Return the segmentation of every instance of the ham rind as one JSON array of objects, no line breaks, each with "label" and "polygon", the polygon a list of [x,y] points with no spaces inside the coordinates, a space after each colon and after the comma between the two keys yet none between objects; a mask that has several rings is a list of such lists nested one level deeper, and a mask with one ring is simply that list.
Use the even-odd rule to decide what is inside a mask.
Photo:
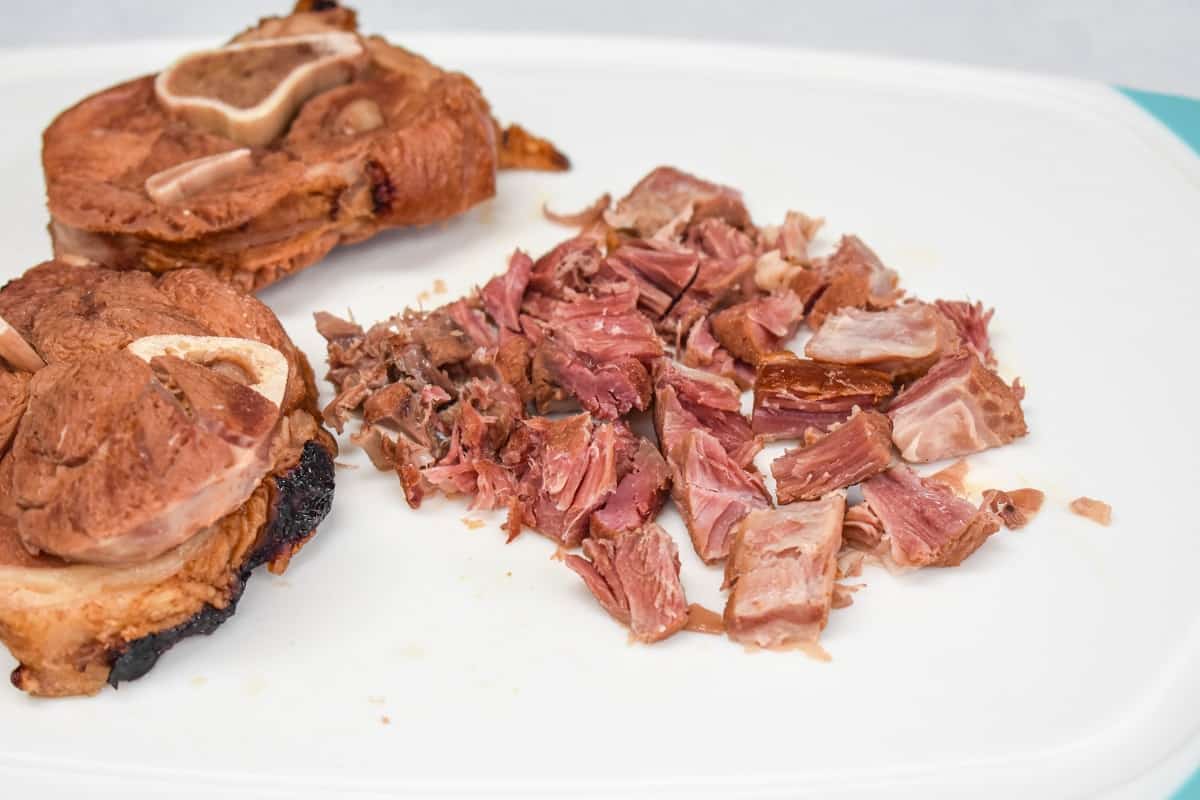
[{"label": "ham rind", "polygon": [[961,456],[1010,443],[1028,432],[1021,406],[1015,391],[982,364],[972,351],[963,350],[942,360],[927,373],[900,393],[887,412],[893,424],[893,438],[905,461],[920,463]]},{"label": "ham rind", "polygon": [[587,413],[561,419],[538,417],[524,420],[507,443],[501,456],[501,462],[518,476],[517,489],[522,521],[544,535],[568,547],[578,546],[588,529],[591,514],[603,505],[616,488],[617,433],[612,423],[594,423]]},{"label": "ham rind", "polygon": [[883,534],[877,554],[889,565],[902,570],[927,566],[957,566],[1000,528],[1001,520],[986,508],[976,508],[970,503],[957,497],[951,489],[941,482],[921,477],[907,466],[896,466],[870,479],[862,485],[863,496],[870,510],[879,519]]},{"label": "ham rind", "polygon": [[657,642],[681,630],[688,621],[688,606],[679,576],[680,566],[678,551],[672,538],[658,525],[651,523],[641,529],[620,533],[614,540],[587,538],[582,545],[587,559],[569,554],[564,560],[567,566],[579,575],[604,609],[615,619],[630,628],[634,637],[645,643]]},{"label": "ham rind", "polygon": [[754,404],[752,427],[755,433],[769,440],[796,438],[803,439],[808,430],[824,431],[848,418],[855,407],[865,410],[876,408],[893,393],[893,383],[887,374],[873,370],[796,358],[791,353],[779,353],[759,363],[754,387]]},{"label": "ham rind", "polygon": [[716,563],[727,557],[732,541],[732,530],[736,523],[753,510],[771,507],[770,497],[760,477],[742,468],[729,456],[715,437],[702,429],[694,429],[685,433],[677,446],[667,457],[673,472],[672,495],[686,523],[697,554],[708,564]]},{"label": "ham rind", "polygon": [[752,365],[756,365],[768,356],[779,351],[784,343],[795,334],[804,315],[804,305],[796,295],[788,289],[740,303],[713,314],[708,321],[717,340],[734,356]]},{"label": "ham rind", "polygon": [[663,452],[669,455],[690,429],[703,429],[715,436],[729,455],[740,465],[748,466],[762,445],[754,435],[749,423],[740,411],[740,392],[733,381],[663,359],[656,366],[655,391],[655,426]]},{"label": "ham rind", "polygon": [[847,421],[812,444],[789,450],[772,463],[771,470],[776,480],[776,496],[780,504],[817,499],[832,491],[856,484],[881,472],[892,462],[891,427],[887,417],[875,411],[857,412]]},{"label": "ham rind", "polygon": [[973,352],[986,367],[993,370],[997,363],[990,344],[988,326],[994,314],[994,309],[985,309],[981,302],[969,303],[965,301],[956,301],[936,300],[933,305],[955,325],[964,346]]},{"label": "ham rind", "polygon": [[614,208],[604,213],[604,219],[613,228],[632,231],[644,238],[650,238],[666,228],[670,231],[707,218],[720,218],[739,228],[750,227],[750,216],[742,201],[740,191],[708,182],[671,167],[663,166],[646,175]]},{"label": "ham rind", "polygon": [[744,645],[770,649],[813,648],[826,624],[833,599],[845,504],[843,493],[834,493],[816,501],[798,504],[787,509],[760,510],[747,515],[739,524],[725,574],[725,587],[732,587],[724,613],[726,629],[730,638]]},{"label": "ham rind", "polygon": [[881,311],[868,311],[852,308],[845,308],[827,317],[805,347],[806,354],[812,359],[840,364],[866,367],[884,372],[897,379],[910,379],[921,376],[942,357],[959,349],[959,340],[954,325],[930,305],[919,302],[909,302]]},{"label": "ham rind", "polygon": [[520,308],[532,274],[533,263],[529,256],[518,249],[510,258],[507,271],[491,279],[481,291],[481,297],[485,308],[497,325],[515,332],[520,332]]},{"label": "ham rind", "polygon": [[623,532],[638,529],[655,518],[661,509],[671,483],[669,467],[656,447],[644,439],[639,439],[629,471],[621,478],[615,490],[603,506],[592,515],[590,521],[590,537],[595,538],[613,538]]}]

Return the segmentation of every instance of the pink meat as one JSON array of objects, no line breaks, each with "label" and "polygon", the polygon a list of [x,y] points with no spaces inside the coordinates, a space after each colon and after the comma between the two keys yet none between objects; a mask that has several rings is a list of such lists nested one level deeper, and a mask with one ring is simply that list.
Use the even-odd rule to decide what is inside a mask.
[{"label": "pink meat", "polygon": [[807,264],[809,260],[808,255],[809,244],[825,221],[820,218],[812,218],[800,212],[790,210],[786,213],[784,222],[779,231],[777,246],[781,256],[789,261],[800,264]]},{"label": "pink meat", "polygon": [[750,236],[721,219],[711,218],[700,222],[689,229],[685,245],[709,258],[724,259],[736,259],[757,254],[754,241]]},{"label": "pink meat", "polygon": [[590,523],[590,535],[594,538],[612,538],[620,533],[637,529],[654,519],[661,509],[671,482],[669,467],[656,447],[644,439],[638,439],[638,447],[632,459],[632,464],[604,505],[592,515]]},{"label": "pink meat", "polygon": [[797,358],[788,353],[774,355],[759,364],[754,389],[754,406],[752,426],[755,433],[771,440],[801,438],[810,430],[823,431],[847,419],[855,407],[866,410],[876,408],[893,392],[892,382],[888,374],[856,367],[823,363]]},{"label": "pink meat", "polygon": [[607,257],[606,264],[616,275],[636,282],[640,291],[639,301],[646,309],[657,317],[665,313],[695,277],[700,258],[692,251],[659,246],[650,241],[639,246],[624,245],[618,248]]},{"label": "pink meat", "polygon": [[854,308],[845,308],[829,316],[808,342],[804,351],[811,359],[833,363],[868,367],[902,379],[917,377],[925,372],[944,355],[954,352],[959,348],[959,339],[953,324],[930,305],[918,302],[908,302],[883,311],[866,311]]},{"label": "pink meat", "polygon": [[893,438],[904,460],[920,463],[961,456],[1006,444],[1027,434],[1028,430],[1016,391],[983,365],[972,351],[964,350],[941,360],[921,378],[902,391],[887,412],[893,423]]},{"label": "pink meat", "polygon": [[995,368],[996,360],[990,344],[988,326],[994,314],[994,309],[985,309],[981,302],[969,303],[965,301],[956,301],[936,300],[933,305],[945,316],[953,322],[964,345],[974,353],[984,365],[991,369]]},{"label": "pink meat", "polygon": [[881,523],[883,534],[877,554],[887,563],[901,569],[929,566],[956,566],[983,544],[1001,525],[1000,519],[985,508],[978,508],[956,496],[950,488],[938,481],[921,477],[907,466],[896,466],[867,481],[862,488],[864,500]]},{"label": "pink meat", "polygon": [[685,365],[733,380],[742,389],[747,389],[754,385],[754,368],[750,365],[739,361],[714,338],[708,317],[693,324],[689,332],[680,359]]},{"label": "pink meat", "polygon": [[789,450],[772,463],[771,470],[776,480],[777,502],[785,504],[801,500],[815,500],[832,491],[856,484],[881,472],[892,462],[891,427],[887,417],[875,411],[860,411],[814,443]]},{"label": "pink meat", "polygon": [[841,545],[845,500],[842,493],[833,493],[817,501],[802,503],[787,509],[758,510],[749,514],[739,523],[725,574],[725,587],[732,587],[724,613],[727,634],[734,640],[747,645],[775,649],[814,646],[826,624],[834,595],[838,553]]},{"label": "pink meat", "polygon": [[532,274],[533,263],[529,256],[517,249],[510,258],[506,272],[492,278],[480,292],[485,308],[497,325],[516,332],[520,332],[520,308]]},{"label": "pink meat", "polygon": [[772,503],[760,476],[743,469],[729,456],[715,437],[700,428],[686,432],[675,450],[667,457],[673,471],[672,495],[686,523],[697,553],[707,563],[715,563],[728,556],[734,525],[753,510],[769,508]]},{"label": "pink meat", "polygon": [[575,398],[584,409],[603,419],[616,419],[633,410],[645,410],[649,405],[651,389],[650,376],[642,362],[633,358],[621,358],[603,363],[572,350],[555,339],[547,338],[537,345],[533,357],[533,372],[535,381],[542,379],[559,387],[569,396]]},{"label": "pink meat", "polygon": [[671,167],[663,166],[646,175],[613,209],[605,212],[604,218],[612,228],[632,231],[644,238],[650,238],[674,222],[674,227],[681,228],[691,222],[713,217],[720,218],[740,228],[749,227],[750,219],[739,194],[736,190],[708,182]]},{"label": "pink meat", "polygon": [[655,425],[664,453],[670,454],[689,430],[700,428],[715,436],[729,455],[739,464],[747,466],[761,447],[745,417],[740,412],[740,391],[732,381],[664,359],[657,363],[655,382]]},{"label": "pink meat", "polygon": [[676,544],[660,526],[651,523],[640,529],[623,532],[614,539],[586,539],[582,545],[587,559],[574,555],[567,556],[564,563],[583,579],[587,587],[611,616],[629,628],[638,640],[648,643],[659,641],[677,632],[686,624],[688,616],[687,603],[679,577],[680,565]]},{"label": "pink meat", "polygon": [[769,355],[781,350],[783,343],[795,334],[804,315],[804,307],[798,296],[790,290],[784,290],[737,304],[716,313],[709,320],[713,332],[720,344],[736,357],[750,364],[756,365]]}]

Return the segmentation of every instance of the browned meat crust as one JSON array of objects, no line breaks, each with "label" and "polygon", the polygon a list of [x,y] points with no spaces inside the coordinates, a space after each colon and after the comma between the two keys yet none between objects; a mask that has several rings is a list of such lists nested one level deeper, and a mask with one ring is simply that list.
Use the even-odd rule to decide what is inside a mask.
[{"label": "browned meat crust", "polygon": [[[566,159],[549,143],[515,126],[501,133],[480,90],[467,76],[440,69],[420,56],[373,36],[364,40],[370,63],[353,81],[319,94],[303,105],[281,140],[251,150],[249,169],[198,190],[184,202],[154,202],[143,187],[148,178],[180,163],[237,149],[239,143],[192,126],[171,115],[157,102],[153,75],[136,79],[92,95],[61,114],[44,133],[43,160],[55,253],[79,255],[116,268],[161,271],[200,266],[245,289],[257,289],[317,261],[338,244],[363,240],[388,227],[426,224],[455,215],[494,195],[496,168],[566,169]],[[354,30],[354,13],[337,7],[264,20],[236,41],[333,30]],[[370,102],[382,123],[364,130],[348,129],[344,112]]]}]

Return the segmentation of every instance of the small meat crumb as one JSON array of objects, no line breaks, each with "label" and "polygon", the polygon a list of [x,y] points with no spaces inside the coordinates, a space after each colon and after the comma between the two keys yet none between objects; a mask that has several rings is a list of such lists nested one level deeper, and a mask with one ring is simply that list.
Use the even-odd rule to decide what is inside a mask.
[{"label": "small meat crumb", "polygon": [[380,718],[380,722],[384,725],[390,725],[391,721],[389,715],[382,715]]},{"label": "small meat crumb", "polygon": [[441,279],[435,279],[433,285],[433,292],[436,294],[443,294],[447,292],[447,286],[445,282]]},{"label": "small meat crumb", "polygon": [[1112,509],[1110,505],[1101,501],[1086,497],[1080,497],[1072,500],[1069,507],[1072,512],[1104,526],[1110,525],[1112,516]]},{"label": "small meat crumb", "polygon": [[929,476],[932,479],[941,482],[949,487],[960,496],[966,494],[965,479],[970,467],[965,460],[960,459],[949,466]]},{"label": "small meat crumb", "polygon": [[486,522],[480,519],[468,517],[461,518],[463,523],[469,530],[476,530],[485,526]]}]

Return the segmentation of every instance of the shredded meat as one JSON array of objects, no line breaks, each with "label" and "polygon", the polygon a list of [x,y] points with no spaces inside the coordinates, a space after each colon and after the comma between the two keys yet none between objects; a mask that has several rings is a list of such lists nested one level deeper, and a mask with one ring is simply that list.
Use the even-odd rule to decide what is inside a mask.
[{"label": "shredded meat", "polygon": [[990,344],[988,326],[994,314],[994,309],[985,309],[981,302],[970,303],[965,301],[936,300],[933,305],[946,317],[954,323],[963,345],[973,353],[988,369],[994,369],[997,363]]}]

